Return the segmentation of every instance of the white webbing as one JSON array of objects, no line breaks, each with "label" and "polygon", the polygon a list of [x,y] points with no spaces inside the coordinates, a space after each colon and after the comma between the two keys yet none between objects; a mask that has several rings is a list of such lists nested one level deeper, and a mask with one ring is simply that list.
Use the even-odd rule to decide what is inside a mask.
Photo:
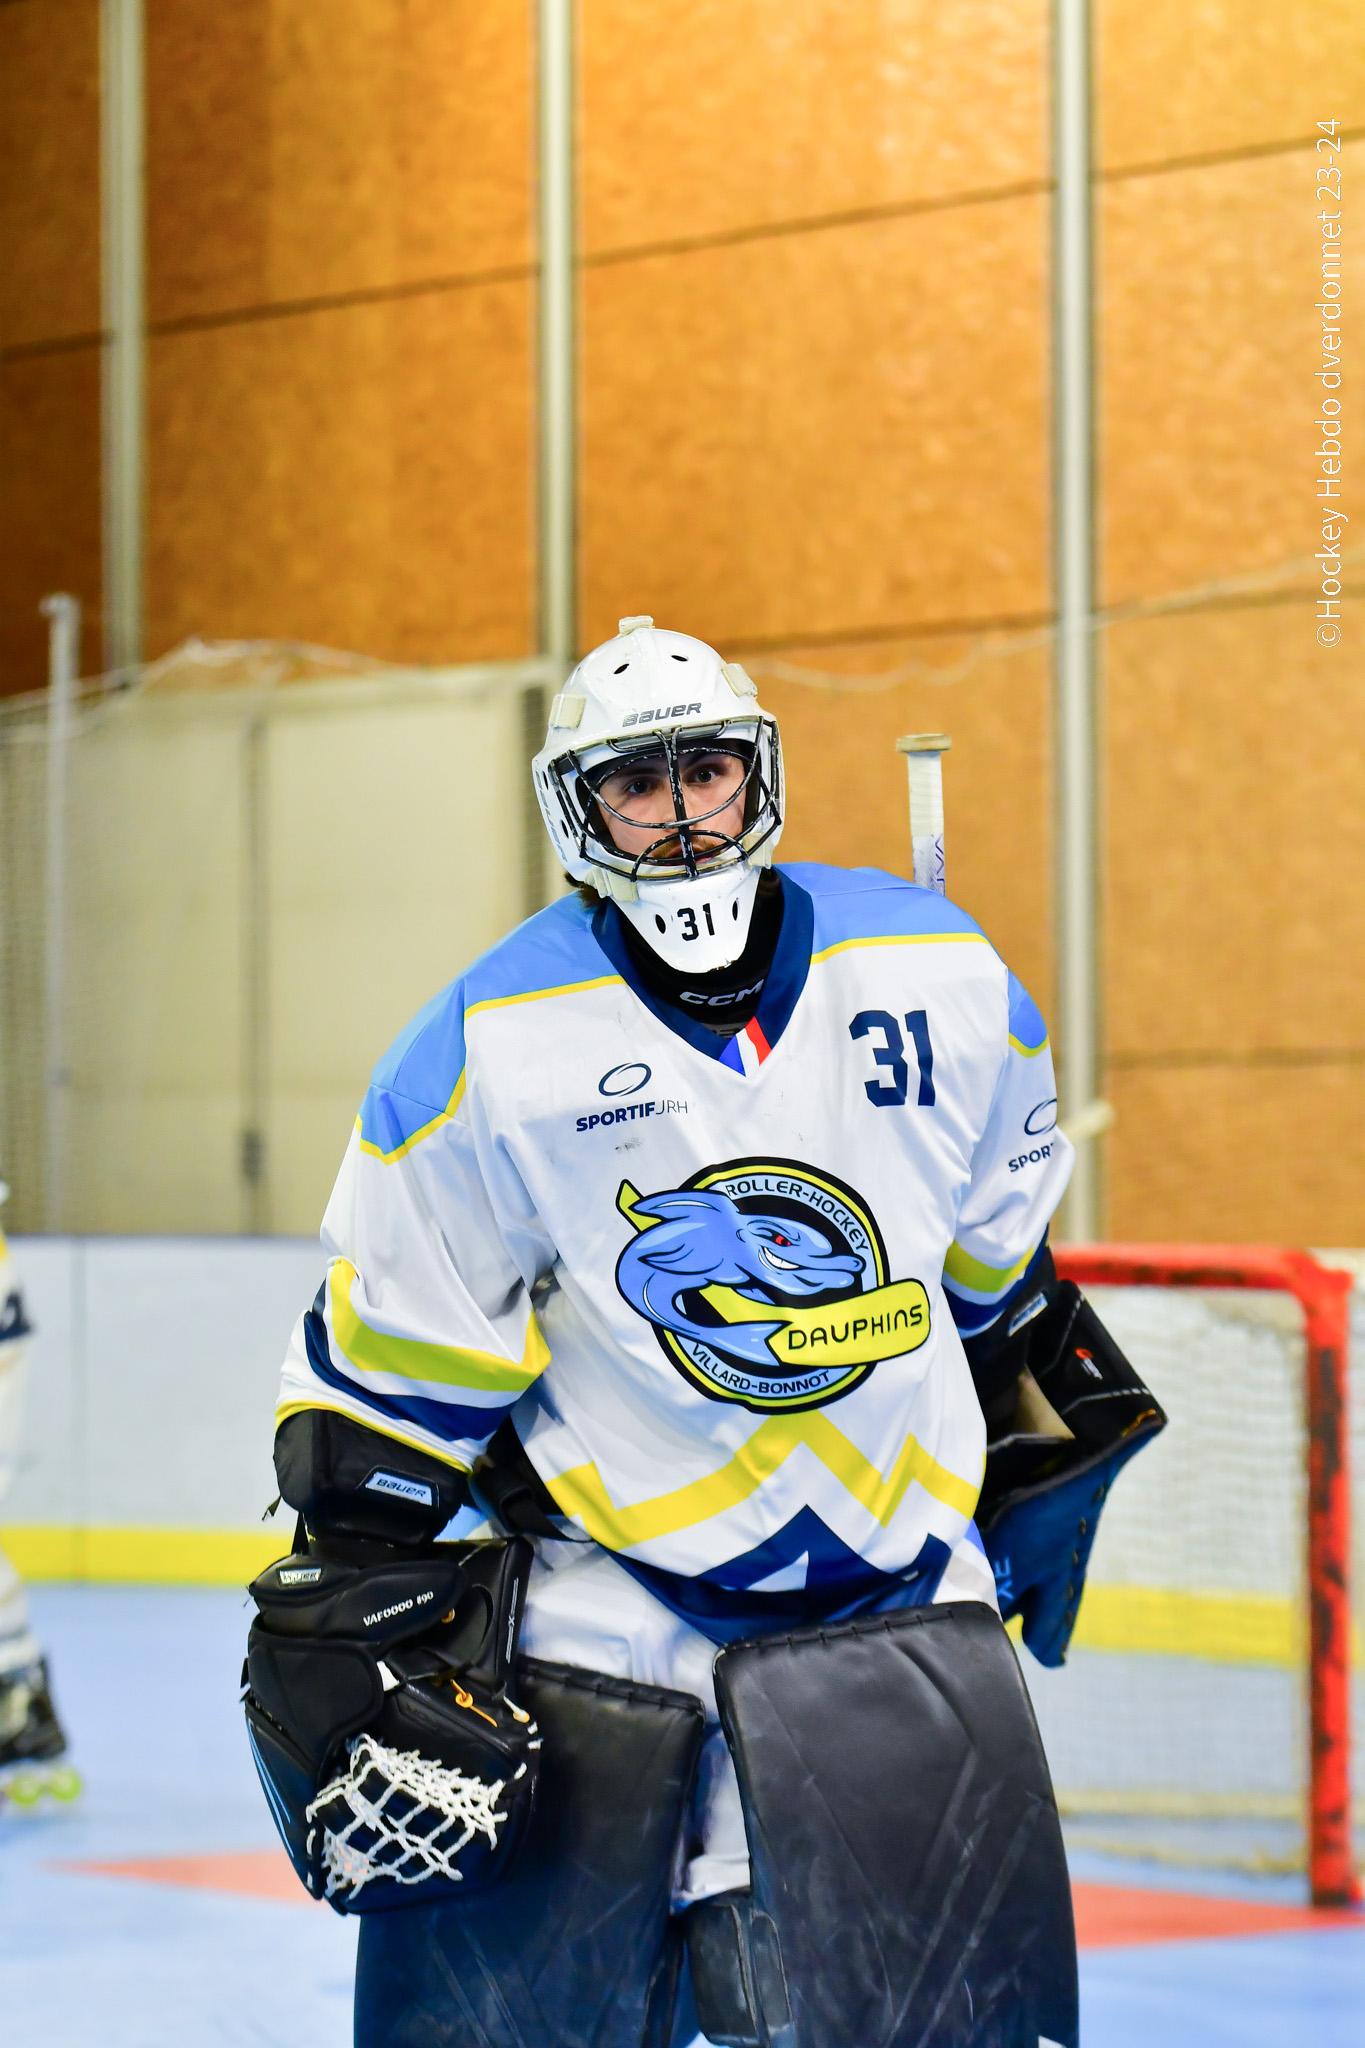
[{"label": "white webbing", "polygon": [[[510,1779],[486,1781],[464,1775],[414,1751],[398,1752],[365,1733],[348,1744],[348,1763],[307,1808],[307,1818],[323,1826],[322,1860],[328,1899],[344,1891],[353,1899],[373,1877],[383,1877],[402,1885],[414,1885],[436,1874],[460,1882],[456,1859],[477,1833],[494,1846],[507,1815],[496,1804],[505,1788],[526,1773],[524,1761]],[[317,1832],[307,1844],[311,1855]]]}]

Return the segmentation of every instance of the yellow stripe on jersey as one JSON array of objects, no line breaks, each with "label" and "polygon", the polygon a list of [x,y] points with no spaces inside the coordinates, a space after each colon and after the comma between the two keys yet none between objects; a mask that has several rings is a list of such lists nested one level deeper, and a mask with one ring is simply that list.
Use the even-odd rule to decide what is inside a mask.
[{"label": "yellow stripe on jersey", "polygon": [[577,994],[600,988],[623,984],[623,978],[617,973],[591,979],[494,998],[485,999],[469,1006],[463,1013],[465,1022],[471,1017],[485,1011],[567,995]]},{"label": "yellow stripe on jersey", "polygon": [[956,1241],[952,1241],[944,1259],[944,1278],[976,1293],[987,1294],[998,1293],[1024,1273],[1037,1248],[1033,1247],[1011,1266],[1001,1269],[994,1268],[973,1257]]},{"label": "yellow stripe on jersey", "polygon": [[1018,1037],[1011,1033],[1008,1038],[1009,1047],[1023,1057],[1029,1059],[1036,1057],[1049,1049],[1049,1038],[1045,1036],[1041,1043],[1031,1046],[1024,1044]]},{"label": "yellow stripe on jersey", "polygon": [[353,1408],[331,1400],[298,1399],[281,1403],[275,1411],[274,1421],[276,1430],[288,1419],[298,1413],[321,1409],[361,1423],[372,1433],[419,1450],[465,1474],[470,1469],[467,1462],[451,1455],[449,1451],[426,1439],[405,1433],[375,1414],[358,1395]]},{"label": "yellow stripe on jersey", "polygon": [[[360,1150],[386,1164],[398,1162],[456,1114],[465,1093],[467,1068],[462,1068],[446,1106],[392,1150],[386,1150],[360,1135]],[[471,1005],[463,1011],[462,1026],[473,1016],[485,1011],[621,984],[623,978],[614,974],[583,981],[496,998],[486,999]],[[358,1134],[363,1132],[362,1119],[358,1115],[354,1125]]]},{"label": "yellow stripe on jersey", "polygon": [[899,934],[854,938],[834,943],[811,954],[811,964],[825,960],[843,951],[859,948],[904,945],[946,944],[961,943],[989,945],[990,941],[980,932],[940,932],[917,934]]},{"label": "yellow stripe on jersey", "polygon": [[647,1500],[621,1505],[612,1500],[596,1464],[590,1461],[559,1475],[542,1475],[557,1503],[605,1547],[615,1550],[631,1548],[709,1520],[747,1501],[799,1446],[806,1445],[838,1482],[883,1526],[890,1524],[911,1484],[917,1482],[933,1497],[966,1517],[973,1514],[981,1481],[968,1482],[938,1463],[913,1436],[907,1437],[889,1473],[883,1473],[823,1414],[817,1411],[778,1417],[761,1424],[725,1465],[706,1477]]},{"label": "yellow stripe on jersey", "polygon": [[470,1348],[404,1338],[376,1330],[364,1322],[351,1303],[351,1290],[358,1275],[351,1262],[339,1258],[329,1267],[328,1286],[332,1331],[348,1363],[359,1371],[383,1373],[425,1383],[512,1396],[534,1383],[550,1360],[550,1351],[533,1313],[530,1317],[521,1362]]},{"label": "yellow stripe on jersey", "polygon": [[[444,1123],[453,1119],[464,1096],[466,1083],[466,1070],[462,1069],[445,1109],[439,1112],[390,1152],[361,1136],[359,1149],[387,1164],[392,1164],[404,1158],[410,1151]],[[360,1134],[363,1129],[361,1116],[356,1116],[355,1131]]]}]

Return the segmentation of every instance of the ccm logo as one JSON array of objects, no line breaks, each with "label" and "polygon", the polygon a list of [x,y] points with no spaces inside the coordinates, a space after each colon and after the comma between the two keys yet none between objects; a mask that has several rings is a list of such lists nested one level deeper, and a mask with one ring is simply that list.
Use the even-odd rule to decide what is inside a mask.
[{"label": "ccm logo", "polygon": [[1029,1165],[1038,1163],[1050,1157],[1052,1146],[1045,1144],[1009,1160],[1009,1171],[1014,1173]]},{"label": "ccm logo", "polygon": [[700,713],[702,709],[700,701],[639,710],[625,715],[622,721],[623,728],[651,722],[659,719],[676,718]]}]

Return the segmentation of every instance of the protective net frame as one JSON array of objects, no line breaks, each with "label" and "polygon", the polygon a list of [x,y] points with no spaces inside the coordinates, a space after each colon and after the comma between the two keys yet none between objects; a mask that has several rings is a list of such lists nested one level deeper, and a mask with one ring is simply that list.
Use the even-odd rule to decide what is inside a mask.
[{"label": "protective net frame", "polygon": [[[367,1732],[348,1743],[346,1764],[309,1805],[306,1817],[322,1828],[321,1859],[328,1900],[344,1893],[352,1902],[369,1882],[380,1878],[407,1887],[438,1877],[461,1883],[458,1857],[478,1834],[494,1849],[508,1814],[497,1807],[505,1788],[526,1774],[524,1761],[509,1779],[485,1780],[462,1773],[416,1751],[398,1751]],[[316,1854],[316,1836],[309,1836],[309,1855]]]},{"label": "protective net frame", "polygon": [[[1058,1270],[1084,1287],[1264,1291],[1290,1296],[1302,1313],[1302,1398],[1306,1465],[1302,1538],[1306,1564],[1307,1650],[1306,1860],[1313,1902],[1333,1906],[1359,1901],[1360,1887],[1352,1848],[1351,1773],[1351,1462],[1348,1418],[1351,1273],[1327,1266],[1301,1249],[1258,1246],[1151,1245],[1067,1246],[1056,1251]],[[1238,1427],[1235,1409],[1228,1416],[1229,1430]]]}]

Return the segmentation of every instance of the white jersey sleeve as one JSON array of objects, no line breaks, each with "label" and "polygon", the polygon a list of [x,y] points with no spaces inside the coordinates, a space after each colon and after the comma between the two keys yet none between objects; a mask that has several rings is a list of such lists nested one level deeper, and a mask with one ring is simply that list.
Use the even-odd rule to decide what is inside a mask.
[{"label": "white jersey sleeve", "polygon": [[963,1336],[974,1336],[989,1326],[1013,1300],[1045,1238],[1050,1218],[1065,1190],[1073,1164],[1073,1148],[1057,1126],[1056,1086],[1047,1031],[1039,1011],[1012,973],[1008,978],[1008,1033],[987,1121],[972,1156],[970,1183],[959,1212],[954,1238],[944,1261],[944,1287],[955,1322]]}]

